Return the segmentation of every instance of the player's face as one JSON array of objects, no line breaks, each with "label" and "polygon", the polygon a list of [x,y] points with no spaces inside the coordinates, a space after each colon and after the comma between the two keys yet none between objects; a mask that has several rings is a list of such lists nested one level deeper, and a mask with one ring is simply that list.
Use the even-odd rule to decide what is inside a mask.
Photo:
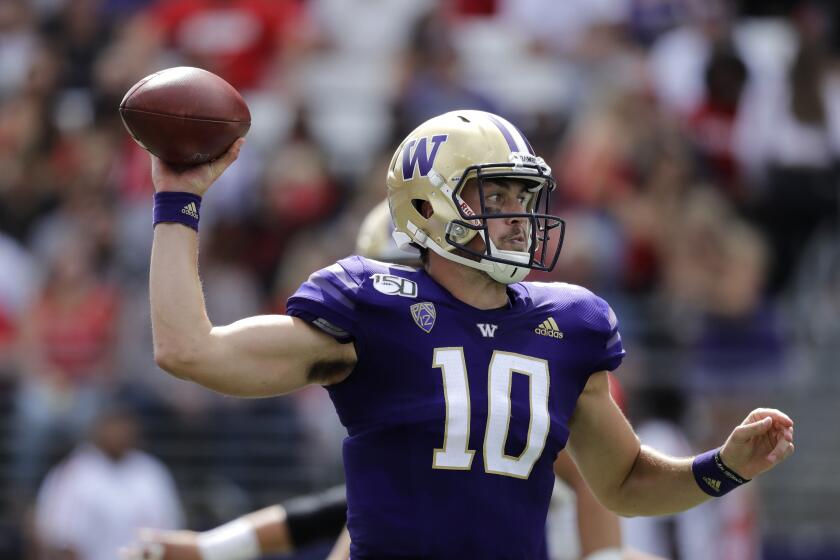
[{"label": "player's face", "polygon": [[[524,184],[520,181],[509,179],[485,180],[483,184],[484,204],[484,214],[526,213],[533,194],[527,191]],[[511,217],[487,220],[490,238],[499,250],[528,251],[530,241],[528,229],[529,221],[521,217]],[[481,205],[479,199],[480,194],[476,181],[470,181],[464,188],[461,194],[465,202],[477,213],[481,212]],[[470,242],[471,248],[484,251],[484,244],[480,237],[476,237]]]}]

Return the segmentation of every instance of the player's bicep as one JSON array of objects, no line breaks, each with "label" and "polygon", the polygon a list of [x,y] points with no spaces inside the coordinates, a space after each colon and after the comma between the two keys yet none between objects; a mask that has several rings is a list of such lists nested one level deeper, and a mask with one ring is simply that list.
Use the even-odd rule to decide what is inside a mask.
[{"label": "player's bicep", "polygon": [[632,428],[610,394],[608,376],[606,370],[591,375],[583,391],[579,397],[575,411],[570,424],[570,433],[567,448],[594,494],[607,506],[617,497],[622,484],[632,470],[640,449],[640,443]]},{"label": "player's bicep", "polygon": [[356,360],[353,344],[343,344],[300,319],[283,315],[265,315],[247,318],[225,326],[214,327],[210,333],[206,349],[199,361],[200,365],[192,379],[211,389],[227,394],[241,396],[269,396],[289,392],[311,383],[329,384],[343,379],[352,369]]}]

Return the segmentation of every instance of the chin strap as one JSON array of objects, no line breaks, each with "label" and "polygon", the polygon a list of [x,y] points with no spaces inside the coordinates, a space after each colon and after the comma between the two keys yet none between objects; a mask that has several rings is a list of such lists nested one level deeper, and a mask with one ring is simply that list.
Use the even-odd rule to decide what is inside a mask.
[{"label": "chin strap", "polygon": [[[522,281],[529,273],[530,269],[526,267],[515,266],[510,264],[497,263],[492,261],[485,262],[492,267],[492,271],[485,270],[489,276],[498,282],[505,284],[510,284]],[[498,256],[508,258],[512,255],[520,255],[523,253],[510,251],[500,251]]]},{"label": "chin strap", "polygon": [[[492,270],[487,270],[488,275],[498,282],[505,284],[510,284],[522,281],[528,274],[531,270],[526,266],[517,266],[513,264],[503,263],[499,263],[492,261],[484,261],[482,258],[482,262],[492,267]],[[529,262],[530,258],[530,254],[525,252],[517,251],[502,250],[498,249],[492,241],[485,239],[485,243],[489,243],[491,256],[525,264]],[[484,239],[484,231],[479,233]]]},{"label": "chin strap", "polygon": [[[528,267],[496,262],[482,259],[477,261],[456,254],[441,247],[430,238],[426,238],[424,246],[446,259],[485,272],[494,280],[503,284],[510,284],[522,281],[530,271]],[[514,260],[523,260],[526,264],[530,257],[528,253],[513,251],[501,251],[494,248],[491,242],[491,255]]]}]

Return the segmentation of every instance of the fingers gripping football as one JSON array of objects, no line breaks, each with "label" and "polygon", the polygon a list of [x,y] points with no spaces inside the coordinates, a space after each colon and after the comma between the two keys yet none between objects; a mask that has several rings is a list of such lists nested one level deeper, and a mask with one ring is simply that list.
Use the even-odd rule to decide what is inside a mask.
[{"label": "fingers gripping football", "polygon": [[173,165],[165,162],[153,155],[150,156],[152,160],[152,179],[156,192],[189,192],[203,197],[210,187],[238,157],[245,140],[240,138],[231,145],[229,149],[217,159],[197,166],[183,167]]}]

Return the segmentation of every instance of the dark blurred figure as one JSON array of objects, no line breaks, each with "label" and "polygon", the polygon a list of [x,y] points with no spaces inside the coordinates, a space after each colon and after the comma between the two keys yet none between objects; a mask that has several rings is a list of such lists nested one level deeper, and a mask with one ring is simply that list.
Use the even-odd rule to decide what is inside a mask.
[{"label": "dark blurred figure", "polygon": [[773,140],[768,142],[766,184],[756,206],[756,218],[770,241],[774,257],[770,271],[769,285],[773,293],[785,289],[800,260],[804,247],[820,227],[830,223],[836,223],[838,210],[838,162],[840,147],[835,139],[840,132],[835,113],[840,109],[840,97],[830,65],[831,61],[822,45],[813,43],[801,36],[802,44],[787,75],[786,93],[772,123],[766,127],[773,135]]},{"label": "dark blurred figure", "polygon": [[733,136],[741,95],[748,78],[748,69],[731,44],[724,43],[715,46],[705,70],[705,96],[701,104],[689,118],[689,129],[694,144],[700,158],[700,169],[705,170],[709,179],[722,188],[735,204],[743,204],[747,193],[742,185],[733,144]]},{"label": "dark blurred figure", "polygon": [[495,108],[489,100],[462,82],[457,53],[453,45],[452,26],[448,20],[446,10],[442,8],[432,10],[419,20],[412,31],[405,61],[405,77],[396,106],[396,122],[393,137],[404,137],[420,123],[436,115],[458,109],[470,109],[494,112]]},{"label": "dark blurred figure", "polygon": [[70,2],[65,2],[58,13],[44,22],[41,30],[43,39],[49,48],[60,55],[59,88],[64,89],[90,89],[93,83],[93,72],[95,63],[100,53],[112,40],[112,28],[109,20],[99,17],[103,0],[74,0]]}]

